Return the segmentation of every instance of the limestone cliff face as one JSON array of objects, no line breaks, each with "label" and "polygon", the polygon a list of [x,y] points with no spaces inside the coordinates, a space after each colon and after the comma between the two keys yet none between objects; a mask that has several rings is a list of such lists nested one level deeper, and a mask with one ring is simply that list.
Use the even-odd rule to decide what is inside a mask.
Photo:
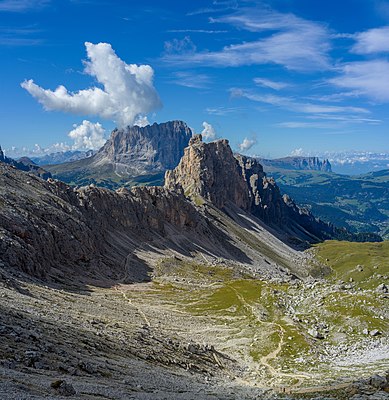
[{"label": "limestone cliff face", "polygon": [[278,187],[273,179],[268,179],[263,171],[263,167],[254,159],[240,155],[234,156],[227,140],[224,139],[209,143],[202,142],[201,135],[196,135],[190,142],[184,153],[183,157],[175,170],[167,171],[165,177],[165,187],[171,190],[183,190],[186,196],[192,198],[199,196],[221,209],[230,203],[261,218],[266,222],[281,224],[284,216],[284,201]]},{"label": "limestone cliff face", "polygon": [[290,235],[304,240],[315,241],[332,237],[336,237],[337,231],[333,226],[318,220],[307,210],[299,208],[289,196],[281,194],[280,190],[273,178],[267,178],[262,166],[256,159],[233,154],[227,140],[220,140],[209,143],[203,143],[200,135],[196,135],[190,142],[179,164],[174,170],[165,172],[165,187],[171,190],[183,191],[186,196],[198,203],[198,196],[210,202],[220,209],[226,208],[232,204],[258,217],[266,223]]},{"label": "limestone cliff face", "polygon": [[165,123],[149,125],[144,127],[134,126],[121,129],[116,129],[111,133],[111,137],[106,143],[92,159],[92,165],[112,164],[114,168],[119,174],[123,173],[142,174],[142,173],[164,171],[167,169],[174,168],[179,162],[183,154],[184,149],[187,145],[192,135],[191,129],[182,121],[170,121]]},{"label": "limestone cliff face", "polygon": [[195,135],[190,141],[179,164],[175,170],[166,171],[165,182],[165,187],[172,190],[183,188],[186,196],[194,198],[200,196],[214,204],[219,208],[223,208],[227,201],[231,201],[239,207],[246,210],[249,210],[249,194],[242,175],[242,171],[238,167],[237,161],[234,157],[227,140],[220,140],[215,142],[207,143],[202,142],[201,135]]}]

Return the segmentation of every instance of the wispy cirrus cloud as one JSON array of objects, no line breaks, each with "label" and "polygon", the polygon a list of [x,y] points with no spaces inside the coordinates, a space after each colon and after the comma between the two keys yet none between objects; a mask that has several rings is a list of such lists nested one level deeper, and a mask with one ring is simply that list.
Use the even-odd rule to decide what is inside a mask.
[{"label": "wispy cirrus cloud", "polygon": [[334,124],[323,123],[317,122],[295,121],[286,121],[288,122],[283,122],[276,124],[278,126],[283,128],[294,129],[313,129],[311,128],[318,129],[332,129],[336,127],[336,125]]},{"label": "wispy cirrus cloud", "polygon": [[368,97],[375,101],[382,102],[389,102],[389,62],[384,59],[378,59],[376,60],[372,60],[346,63],[340,66],[339,67],[339,75],[329,80],[330,83],[341,88],[359,92],[360,94]]},{"label": "wispy cirrus cloud", "polygon": [[348,114],[343,115],[333,114],[317,114],[313,116],[306,116],[307,119],[324,120],[336,121],[338,122],[363,124],[368,123],[366,124],[376,125],[381,124],[383,121],[379,119],[369,118],[364,117],[356,115],[346,115]]},{"label": "wispy cirrus cloud", "polygon": [[205,110],[205,112],[211,115],[222,116],[242,111],[242,108],[238,107],[228,107],[221,106],[217,107],[207,107]]},{"label": "wispy cirrus cloud", "polygon": [[41,32],[40,30],[33,28],[0,28],[0,46],[8,46],[12,47],[17,46],[34,46],[39,45],[43,43],[43,39],[36,37],[36,34]]},{"label": "wispy cirrus cloud", "polygon": [[351,99],[360,97],[362,93],[361,92],[356,90],[351,90],[353,91],[344,91],[335,93],[319,95],[320,96],[313,96],[312,98],[317,101],[326,102],[334,102],[336,103],[344,101],[346,99],[350,100]]},{"label": "wispy cirrus cloud", "polygon": [[197,49],[195,44],[194,44],[189,36],[186,36],[182,39],[176,39],[176,38],[170,41],[165,41],[164,43],[164,47],[165,53],[169,56],[176,54],[183,55],[183,54],[194,53]]},{"label": "wispy cirrus cloud", "polygon": [[194,16],[204,14],[217,13],[222,12],[233,9],[237,9],[238,7],[238,1],[230,0],[222,1],[218,1],[214,0],[212,4],[212,7],[206,7],[194,10],[185,14],[188,16]]},{"label": "wispy cirrus cloud", "polygon": [[[288,121],[279,123],[276,125],[284,128],[297,129],[303,128],[310,129],[308,128],[323,129],[336,129],[342,126],[353,124],[361,125],[359,124],[378,125],[382,123],[382,120],[363,118],[359,118],[356,116],[350,116],[346,115],[342,116],[336,116],[332,115],[324,116],[314,115],[311,121],[303,121],[299,120],[293,121]],[[308,120],[311,117],[307,117]]]},{"label": "wispy cirrus cloud", "polygon": [[229,31],[225,30],[214,30],[196,29],[172,29],[167,31],[170,33],[196,33],[213,34],[226,33]]},{"label": "wispy cirrus cloud", "polygon": [[18,47],[23,46],[35,46],[43,44],[43,40],[41,39],[26,38],[16,37],[12,37],[2,36],[0,32],[0,46]]},{"label": "wispy cirrus cloud", "polygon": [[232,97],[241,97],[246,98],[252,101],[268,104],[293,111],[309,114],[315,114],[342,113],[347,112],[367,114],[371,112],[365,108],[348,106],[339,106],[323,104],[318,104],[307,102],[301,102],[290,97],[279,96],[277,95],[261,94],[255,93],[251,91],[238,88],[233,88],[229,90]]},{"label": "wispy cirrus cloud", "polygon": [[267,9],[243,9],[235,13],[211,19],[211,23],[222,23],[232,25],[238,29],[258,33],[258,39],[235,44],[230,44],[217,51],[194,51],[189,54],[166,54],[164,60],[169,63],[180,65],[192,64],[217,67],[235,67],[247,65],[270,64],[276,64],[281,65],[288,69],[305,72],[327,69],[332,68],[328,53],[330,49],[330,34],[325,26],[317,23],[300,18],[292,14],[285,14]]},{"label": "wispy cirrus cloud", "polygon": [[25,12],[31,10],[38,10],[43,7],[49,4],[51,0],[2,0],[0,3],[0,12]]},{"label": "wispy cirrus cloud", "polygon": [[173,74],[174,78],[173,77],[172,83],[182,86],[191,88],[204,89],[209,87],[211,80],[209,76],[205,74],[200,74],[188,71],[178,71]]},{"label": "wispy cirrus cloud", "polygon": [[268,88],[270,88],[277,91],[285,88],[291,85],[289,84],[284,82],[274,81],[269,79],[263,78],[254,78],[253,81],[254,81],[256,85]]},{"label": "wispy cirrus cloud", "polygon": [[355,34],[354,38],[356,41],[355,45],[351,49],[351,51],[358,54],[371,54],[376,53],[389,52],[389,26],[372,29],[367,31]]}]

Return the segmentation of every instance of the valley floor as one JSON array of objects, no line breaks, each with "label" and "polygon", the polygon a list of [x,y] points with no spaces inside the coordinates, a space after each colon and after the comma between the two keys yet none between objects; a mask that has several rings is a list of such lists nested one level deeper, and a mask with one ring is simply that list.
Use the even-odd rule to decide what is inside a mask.
[{"label": "valley floor", "polygon": [[[328,393],[328,398],[349,398],[347,389],[353,380],[389,370],[388,314],[388,294],[367,288],[359,288],[359,283],[344,285],[324,280],[308,283],[297,280],[286,282],[256,279],[245,269],[231,268],[225,264],[199,263],[179,257],[164,257],[156,264],[152,283],[119,284],[112,288],[94,287],[80,288],[61,285],[46,286],[37,281],[25,280],[22,275],[12,276],[3,269],[0,290],[0,330],[2,338],[1,353],[0,398],[21,399],[60,398],[69,393],[81,399],[241,399],[317,396],[317,392]],[[383,397],[389,393],[380,392]]]}]

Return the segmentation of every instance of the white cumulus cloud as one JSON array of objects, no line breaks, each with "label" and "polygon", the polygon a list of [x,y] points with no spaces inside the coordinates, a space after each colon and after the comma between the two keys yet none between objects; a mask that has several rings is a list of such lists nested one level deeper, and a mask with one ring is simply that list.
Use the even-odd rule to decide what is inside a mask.
[{"label": "white cumulus cloud", "polygon": [[116,55],[110,44],[106,43],[93,44],[86,41],[85,45],[89,61],[85,61],[85,72],[94,77],[104,88],[97,87],[71,92],[61,85],[54,90],[40,88],[32,79],[23,81],[21,86],[25,89],[43,105],[46,110],[53,110],[82,115],[95,115],[114,121],[121,127],[128,125],[133,125],[138,116],[146,114],[161,107],[161,103],[159,97],[153,85],[154,70],[148,65],[127,64]]},{"label": "white cumulus cloud", "polygon": [[100,123],[93,123],[87,120],[83,120],[82,125],[73,125],[74,129],[69,132],[68,135],[74,142],[72,149],[75,150],[81,150],[98,149],[102,147],[106,142],[105,135],[105,131]]},{"label": "white cumulus cloud", "polygon": [[256,143],[256,139],[250,139],[246,137],[245,137],[243,141],[238,146],[241,151],[246,151],[253,147]]},{"label": "white cumulus cloud", "polygon": [[203,130],[201,133],[203,139],[211,141],[215,139],[216,139],[216,132],[212,125],[205,121],[202,124],[204,129]]}]

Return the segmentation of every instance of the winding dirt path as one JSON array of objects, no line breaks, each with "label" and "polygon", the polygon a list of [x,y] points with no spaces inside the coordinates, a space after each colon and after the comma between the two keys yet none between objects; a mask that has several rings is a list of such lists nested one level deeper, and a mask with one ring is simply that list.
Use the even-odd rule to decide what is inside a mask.
[{"label": "winding dirt path", "polygon": [[233,287],[229,285],[228,287],[233,290],[241,304],[260,324],[265,324],[273,326],[277,328],[277,332],[280,338],[277,348],[275,350],[264,356],[260,359],[259,363],[267,368],[273,377],[273,379],[277,377],[283,377],[295,379],[298,381],[291,387],[293,388],[297,387],[301,385],[305,379],[311,378],[311,376],[307,374],[303,374],[285,373],[278,370],[273,367],[269,362],[271,360],[276,359],[282,350],[284,343],[284,336],[285,332],[284,328],[280,325],[274,322],[265,322],[257,317],[253,306],[249,304],[241,294]]},{"label": "winding dirt path", "polygon": [[144,312],[142,311],[140,307],[133,303],[131,299],[126,295],[125,291],[120,288],[120,286],[114,286],[115,290],[121,293],[125,300],[133,307],[134,307],[141,316],[147,326],[151,327],[151,324]]}]

